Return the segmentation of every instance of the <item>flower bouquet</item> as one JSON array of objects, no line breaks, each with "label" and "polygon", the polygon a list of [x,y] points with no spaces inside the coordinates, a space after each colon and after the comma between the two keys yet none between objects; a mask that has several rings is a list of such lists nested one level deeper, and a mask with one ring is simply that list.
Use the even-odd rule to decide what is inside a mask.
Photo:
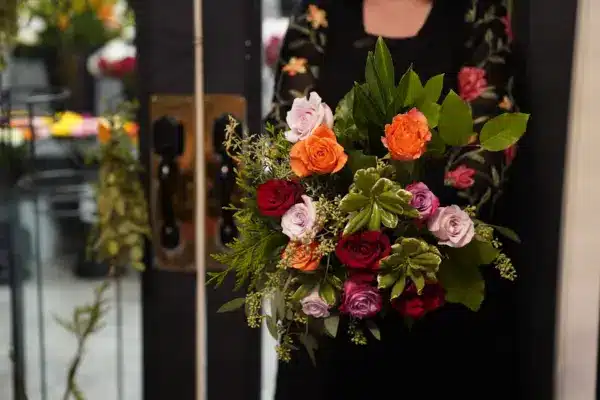
[{"label": "flower bouquet", "polygon": [[423,85],[415,71],[409,69],[396,85],[392,57],[381,38],[366,62],[365,83],[355,85],[337,107],[335,115],[316,93],[295,100],[287,118],[290,131],[278,132],[270,126],[263,135],[235,137],[233,121],[225,146],[238,163],[237,184],[243,194],[241,207],[234,207],[239,235],[224,252],[213,257],[226,266],[225,270],[211,274],[209,282],[221,284],[229,273],[235,273],[238,288],[248,285],[248,295],[223,305],[220,311],[230,311],[244,306],[250,327],[260,327],[264,320],[270,332],[278,341],[277,352],[280,359],[289,360],[298,343],[303,343],[312,357],[317,344],[316,338],[323,333],[335,337],[343,325],[353,342],[361,344],[381,337],[377,322],[385,313],[398,313],[411,323],[442,306],[445,302],[460,303],[474,311],[479,309],[484,298],[484,282],[479,268],[494,264],[502,278],[513,280],[516,274],[510,260],[503,252],[499,235],[518,241],[516,234],[507,228],[493,226],[479,219],[477,207],[442,203],[436,195],[421,178],[431,165],[455,148],[467,147],[489,152],[501,152],[516,143],[526,130],[528,114],[506,113],[488,120],[476,135],[470,105],[451,90],[440,103],[444,76],[435,76]]}]

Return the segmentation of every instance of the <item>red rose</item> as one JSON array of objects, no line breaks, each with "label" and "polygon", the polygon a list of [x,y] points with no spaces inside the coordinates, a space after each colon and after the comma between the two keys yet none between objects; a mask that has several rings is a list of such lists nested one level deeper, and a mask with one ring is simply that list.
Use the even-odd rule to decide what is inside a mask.
[{"label": "red rose", "polygon": [[437,309],[445,303],[445,294],[443,288],[437,283],[427,284],[420,295],[418,295],[415,285],[411,282],[407,287],[401,296],[396,300],[393,303],[394,308],[402,315],[414,319],[420,319],[427,313]]},{"label": "red rose", "polygon": [[356,274],[350,276],[344,283],[344,287],[340,309],[341,312],[360,319],[373,317],[382,309],[382,298],[377,288],[369,282],[371,276],[364,274]]},{"label": "red rose", "polygon": [[516,144],[511,146],[504,150],[505,159],[505,163],[507,166],[512,164],[512,163],[516,156],[517,150],[517,146]]},{"label": "red rose", "polygon": [[445,177],[445,181],[447,185],[452,186],[457,189],[466,189],[470,187],[474,184],[474,176],[476,172],[474,169],[470,168],[465,165],[460,165],[455,169],[446,173]]},{"label": "red rose", "polygon": [[349,268],[374,269],[378,268],[380,260],[390,254],[391,249],[390,240],[386,235],[379,231],[367,231],[346,236],[341,238],[336,247],[336,255],[339,260]]},{"label": "red rose", "polygon": [[258,186],[257,193],[257,203],[260,213],[265,216],[276,217],[281,217],[291,207],[295,204],[301,201],[301,196],[303,193],[303,187],[297,182],[278,179],[272,179]]},{"label": "red rose", "polygon": [[460,97],[464,100],[470,102],[478,98],[487,88],[486,71],[480,68],[474,67],[463,67],[458,74],[458,84]]}]

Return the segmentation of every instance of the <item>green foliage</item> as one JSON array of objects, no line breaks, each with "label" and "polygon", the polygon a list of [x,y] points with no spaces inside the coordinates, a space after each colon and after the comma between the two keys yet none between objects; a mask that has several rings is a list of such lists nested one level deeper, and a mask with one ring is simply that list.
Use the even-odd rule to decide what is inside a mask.
[{"label": "green foliage", "polygon": [[382,272],[378,278],[378,286],[383,289],[392,288],[391,298],[393,299],[401,295],[404,290],[407,279],[410,279],[416,286],[418,293],[422,291],[427,281],[435,281],[437,272],[442,260],[442,255],[437,247],[428,243],[422,239],[401,237],[397,241],[392,247],[392,254],[380,261],[380,267]]},{"label": "green foliage", "polygon": [[418,216],[418,212],[409,205],[412,195],[390,179],[382,177],[380,172],[375,168],[358,170],[354,176],[354,182],[348,193],[340,202],[340,210],[350,214],[349,220],[344,230],[344,235],[349,235],[365,227],[369,230],[379,230],[382,224],[387,228],[396,228],[400,217],[414,218]]},{"label": "green foliage", "polygon": [[446,259],[442,264],[439,270],[438,279],[446,291],[446,301],[453,303],[457,303],[462,304],[473,311],[479,311],[484,298],[485,287],[485,283],[479,270],[479,266],[472,265],[474,263],[462,264],[453,259]]},{"label": "green foliage", "polygon": [[99,150],[91,157],[99,163],[99,179],[96,190],[98,220],[93,227],[89,240],[89,252],[98,261],[107,263],[114,268],[130,266],[141,271],[145,268],[143,261],[145,240],[151,236],[148,208],[148,204],[140,176],[142,169],[140,162],[136,158],[134,145],[124,128],[124,123],[133,119],[133,111],[136,107],[127,103],[120,107],[118,112],[108,118],[110,135],[106,143],[101,143]]},{"label": "green foliage", "polygon": [[463,146],[469,143],[469,139],[473,134],[473,121],[471,111],[469,105],[462,100],[455,92],[450,91],[441,106],[439,121],[439,131],[441,139],[447,144],[451,146]]},{"label": "green foliage", "polygon": [[526,131],[529,115],[520,113],[512,113],[510,114],[503,114],[489,120],[483,126],[479,137],[482,148],[491,151],[501,151],[508,148],[516,143]]},{"label": "green foliage", "polygon": [[17,0],[3,0],[0,3],[0,72],[3,71],[6,66],[5,56],[12,46],[14,42],[18,27],[17,24],[19,1]]}]

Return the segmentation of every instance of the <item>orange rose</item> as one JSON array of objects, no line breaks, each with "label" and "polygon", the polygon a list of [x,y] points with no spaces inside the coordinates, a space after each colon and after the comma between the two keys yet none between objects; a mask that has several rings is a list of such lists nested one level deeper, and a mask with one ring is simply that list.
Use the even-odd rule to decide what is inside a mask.
[{"label": "orange rose", "polygon": [[284,257],[289,257],[290,266],[301,271],[306,272],[315,271],[318,267],[322,256],[317,251],[318,245],[315,241],[309,245],[305,245],[301,243],[294,242],[290,242],[284,253]]},{"label": "orange rose", "polygon": [[325,125],[322,125],[314,130],[313,134],[306,139],[296,143],[291,150],[290,156],[291,170],[299,177],[306,177],[314,173],[319,174],[335,173],[341,170],[348,160],[348,156],[344,153],[344,149],[338,142],[332,130]]},{"label": "orange rose", "polygon": [[419,111],[415,107],[405,114],[400,114],[394,117],[392,123],[385,126],[385,138],[382,138],[382,142],[390,152],[392,158],[397,160],[408,161],[418,159],[425,152],[427,143],[431,140],[431,134],[426,117]]},{"label": "orange rose", "polygon": [[106,143],[110,140],[111,136],[111,127],[108,121],[101,119],[98,124],[98,139],[100,143]]}]

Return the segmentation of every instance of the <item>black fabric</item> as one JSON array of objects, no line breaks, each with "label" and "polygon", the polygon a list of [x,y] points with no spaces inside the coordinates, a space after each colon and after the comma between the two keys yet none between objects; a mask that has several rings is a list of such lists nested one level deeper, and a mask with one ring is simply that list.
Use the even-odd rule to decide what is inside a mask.
[{"label": "black fabric", "polygon": [[[481,311],[476,314],[459,305],[448,305],[417,322],[410,331],[398,316],[390,314],[379,322],[382,338],[380,342],[371,337],[367,346],[352,345],[347,334],[347,324],[342,322],[336,339],[322,338],[317,356],[317,367],[313,366],[306,352],[301,347],[289,364],[280,363],[277,381],[276,400],[308,399],[312,400],[404,398],[434,399],[438,398],[483,399],[515,399],[513,369],[513,324],[510,313],[510,290],[507,283],[500,282],[496,271],[489,269],[486,279],[487,287],[486,300]],[[440,73],[446,73],[446,90],[456,88],[456,74],[465,63],[464,45],[466,32],[464,18],[469,2],[438,0],[422,30],[415,38],[387,40],[399,76],[412,64],[423,80]],[[328,22],[327,47],[315,88],[328,104],[335,105],[352,86],[355,81],[364,81],[364,68],[367,52],[373,49],[375,38],[364,34],[361,1],[332,2],[327,9]],[[431,169],[431,175],[424,180],[444,201],[443,166]]]}]

